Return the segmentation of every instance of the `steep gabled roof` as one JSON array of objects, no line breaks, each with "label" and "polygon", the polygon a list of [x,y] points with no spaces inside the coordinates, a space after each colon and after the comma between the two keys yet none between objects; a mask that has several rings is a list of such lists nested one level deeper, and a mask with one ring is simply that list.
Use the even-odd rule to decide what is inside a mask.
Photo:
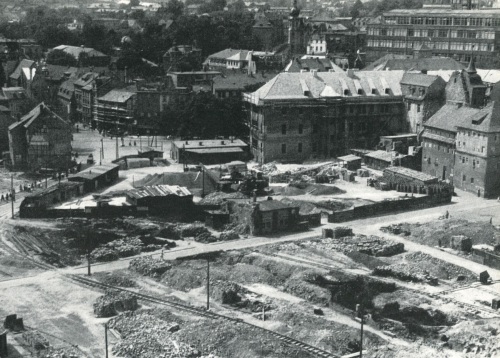
[{"label": "steep gabled roof", "polygon": [[59,120],[65,124],[68,123],[51,110],[42,102],[34,108],[27,114],[25,115],[18,121],[9,126],[9,131],[17,127],[22,125],[26,129],[30,127],[33,122],[40,117],[43,113],[49,113],[53,117]]},{"label": "steep gabled roof", "polygon": [[441,77],[437,76],[429,75],[421,73],[410,73],[408,72],[403,75],[402,81],[401,79],[401,84],[415,85],[419,86],[428,87],[430,86]]},{"label": "steep gabled roof", "polygon": [[28,70],[33,67],[34,67],[35,62],[31,60],[23,59],[18,65],[14,71],[9,77],[13,79],[17,79],[20,78],[21,74],[23,73],[23,69],[28,69]]}]

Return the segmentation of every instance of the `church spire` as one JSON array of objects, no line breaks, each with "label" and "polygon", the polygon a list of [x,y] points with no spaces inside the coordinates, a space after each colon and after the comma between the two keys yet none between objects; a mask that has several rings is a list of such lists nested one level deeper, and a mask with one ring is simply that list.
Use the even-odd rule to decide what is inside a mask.
[{"label": "church spire", "polygon": [[467,73],[472,74],[476,74],[477,72],[475,65],[474,57],[472,53],[471,56],[471,58],[468,66],[466,70]]}]

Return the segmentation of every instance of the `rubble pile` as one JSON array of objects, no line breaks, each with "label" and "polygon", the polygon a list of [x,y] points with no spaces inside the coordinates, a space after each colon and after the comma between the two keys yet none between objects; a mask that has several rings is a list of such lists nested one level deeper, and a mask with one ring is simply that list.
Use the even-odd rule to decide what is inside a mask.
[{"label": "rubble pile", "polygon": [[137,287],[136,282],[126,277],[113,273],[106,273],[102,274],[102,275],[98,273],[98,274],[94,275],[99,281],[109,285],[123,287]]},{"label": "rubble pile", "polygon": [[156,259],[152,257],[146,256],[147,257],[142,257],[134,259],[129,263],[129,270],[137,272],[144,276],[149,276],[155,278],[160,276],[171,268],[172,266],[171,264],[165,261],[160,259]]},{"label": "rubble pile", "polygon": [[391,265],[381,266],[375,268],[372,272],[373,275],[385,277],[393,277],[399,279],[403,281],[416,282],[427,282],[431,284],[437,284],[438,280],[437,278],[430,275],[429,272],[415,272],[413,268],[406,264],[395,264]]},{"label": "rubble pile", "polygon": [[138,357],[145,358],[192,358],[200,356],[200,352],[192,347],[173,336],[174,332],[179,331],[180,327],[179,323],[171,320],[173,316],[167,313],[164,320],[161,314],[154,314],[157,312],[147,311],[140,312],[128,312],[110,320],[108,324],[110,328],[114,329],[122,336],[122,340],[113,346],[113,354],[118,357],[129,358],[134,358]]},{"label": "rubble pile", "polygon": [[103,247],[98,247],[91,252],[91,256],[94,261],[101,262],[107,262],[114,261],[119,259],[119,257],[116,251],[109,248]]},{"label": "rubble pile", "polygon": [[233,304],[237,303],[241,301],[241,294],[245,292],[244,288],[235,282],[218,280],[210,280],[210,297],[223,304]]},{"label": "rubble pile", "polygon": [[496,357],[500,355],[500,341],[499,337],[500,331],[500,322],[497,320],[485,320],[476,322],[472,321],[464,321],[459,323],[452,327],[444,333],[449,348],[453,349],[462,353],[464,357]]},{"label": "rubble pile", "polygon": [[22,337],[29,347],[30,346],[33,350],[40,351],[38,350],[43,350],[49,348],[49,343],[47,339],[39,332],[35,330],[31,330],[29,331],[23,332]]},{"label": "rubble pile", "polygon": [[115,251],[119,257],[127,257],[136,255],[142,252],[143,244],[140,239],[134,237],[125,238],[112,241],[102,246],[108,248]]},{"label": "rubble pile", "polygon": [[226,200],[227,199],[247,199],[250,197],[240,192],[228,193],[218,191],[209,194],[202,199],[199,203],[201,205],[222,205]]},{"label": "rubble pile", "polygon": [[[356,235],[352,236],[346,236],[330,238],[324,238],[320,240],[305,242],[302,244],[306,247],[310,247],[322,251],[327,250],[339,252],[348,253],[355,251],[367,254],[373,256],[393,256],[404,252],[404,245],[393,241],[374,236]],[[349,228],[345,228],[345,230],[353,230]],[[342,231],[339,235],[343,235]]]},{"label": "rubble pile", "polygon": [[390,234],[407,236],[411,235],[411,231],[408,229],[406,224],[402,223],[397,223],[399,224],[392,224],[388,226],[379,227],[382,232],[390,233]]},{"label": "rubble pile", "polygon": [[314,184],[302,181],[295,181],[286,186],[282,188],[282,195],[286,196],[311,195],[317,196],[332,195],[341,194],[346,192],[332,185]]},{"label": "rubble pile", "polygon": [[84,358],[88,356],[83,353],[77,348],[72,347],[56,348],[51,347],[43,352],[37,357],[42,358]]},{"label": "rubble pile", "polygon": [[181,227],[180,228],[180,233],[182,238],[191,237],[196,237],[202,234],[210,233],[210,231],[201,223],[196,223],[192,224],[188,224]]},{"label": "rubble pile", "polygon": [[464,268],[447,262],[421,252],[413,252],[405,256],[405,260],[417,271],[423,271],[428,270],[430,274],[445,280],[456,280],[457,277],[463,276],[467,279],[461,281],[467,284],[476,280],[476,275],[472,272]]},{"label": "rubble pile", "polygon": [[138,307],[137,298],[130,293],[121,291],[111,290],[107,290],[103,296],[98,297],[96,301],[93,306],[94,310],[95,317],[111,317],[117,315],[119,312],[136,310]]},{"label": "rubble pile", "polygon": [[221,232],[219,237],[219,241],[227,241],[236,240],[240,238],[238,233],[234,231],[230,230]]},{"label": "rubble pile", "polygon": [[203,232],[201,233],[196,235],[194,239],[196,242],[207,243],[211,243],[219,241],[215,236],[213,236],[207,229],[207,232]]}]

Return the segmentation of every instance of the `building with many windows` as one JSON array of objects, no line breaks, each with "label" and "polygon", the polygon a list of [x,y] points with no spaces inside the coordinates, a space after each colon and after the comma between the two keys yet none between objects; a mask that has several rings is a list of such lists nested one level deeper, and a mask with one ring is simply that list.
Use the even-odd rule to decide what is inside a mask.
[{"label": "building with many windows", "polygon": [[447,9],[426,8],[422,9],[404,9],[394,10],[384,13],[379,22],[367,24],[367,61],[372,61],[388,53],[403,54],[411,54],[413,49],[420,45],[425,45],[431,49],[433,55],[453,57],[459,61],[466,62],[470,60],[472,51],[479,65],[498,66],[500,23],[500,9],[476,10],[453,10]]},{"label": "building with many windows", "polygon": [[473,60],[467,69],[452,75],[446,87],[446,104],[424,124],[422,170],[426,173],[452,182],[455,187],[474,193],[481,197],[497,197],[500,193],[500,87],[494,86],[489,97],[486,96],[486,89],[475,69]]},{"label": "building with many windows", "polygon": [[405,132],[408,128],[400,85],[404,71],[356,72],[349,70],[346,72],[326,72],[280,73],[254,93],[243,95],[249,109],[251,129],[250,140],[252,153],[256,161],[263,163],[276,160],[283,161],[299,161],[311,158],[335,157],[349,153],[349,148],[372,148],[379,142],[379,136]]}]

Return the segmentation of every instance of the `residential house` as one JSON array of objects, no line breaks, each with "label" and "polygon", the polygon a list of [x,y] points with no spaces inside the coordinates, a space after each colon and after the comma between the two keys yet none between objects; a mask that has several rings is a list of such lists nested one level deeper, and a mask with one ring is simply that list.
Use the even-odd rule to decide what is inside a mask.
[{"label": "residential house", "polygon": [[252,154],[260,164],[276,160],[285,161],[301,161],[311,158],[337,157],[349,153],[349,148],[372,148],[378,143],[380,134],[388,135],[407,131],[408,126],[404,109],[402,92],[399,84],[403,76],[403,71],[367,72],[350,70],[346,73],[337,72],[280,73],[254,93],[244,94],[250,114],[250,139]]},{"label": "residential house", "polygon": [[36,62],[31,60],[23,59],[19,63],[13,73],[9,75],[8,82],[9,87],[21,87],[27,90],[29,89],[32,81],[35,75],[36,69]]},{"label": "residential house", "polygon": [[87,72],[77,79],[73,83],[75,95],[76,111],[75,115],[77,120],[87,124],[90,124],[93,117],[95,102],[95,96],[100,97],[111,90],[111,78],[100,73],[96,72]]},{"label": "residential house", "polygon": [[9,143],[11,164],[13,168],[27,169],[31,171],[35,171],[44,168],[49,168],[61,171],[66,171],[69,169],[71,160],[71,144],[72,134],[71,125],[55,113],[42,102],[18,121],[12,124],[9,128]]},{"label": "residential house", "polygon": [[61,105],[61,109],[59,113],[63,119],[68,120],[66,121],[74,122],[76,118],[76,108],[75,91],[74,84],[77,79],[75,78],[70,78],[61,84],[59,88],[58,94],[57,96],[59,101]]},{"label": "residential house", "polygon": [[397,70],[426,72],[430,74],[430,71],[459,71],[467,67],[450,57],[416,57],[416,53],[407,55],[403,54],[387,54],[374,61],[362,69],[365,71],[374,71]]},{"label": "residential house", "polygon": [[191,45],[173,45],[163,56],[163,68],[165,72],[179,72],[188,67],[189,70],[194,69],[200,69],[202,61],[201,53],[201,49]]},{"label": "residential house", "polygon": [[174,141],[171,146],[171,158],[181,163],[188,164],[197,164],[201,163],[206,164],[216,164],[227,163],[233,161],[244,161],[248,159],[248,145],[240,139],[229,138],[231,139],[205,140],[196,140]]},{"label": "residential house", "polygon": [[68,176],[68,181],[73,182],[83,183],[83,192],[86,193],[92,192],[102,188],[108,186],[117,180],[119,175],[119,165],[113,164],[104,164],[92,166],[84,170],[72,175]]},{"label": "residential house", "polygon": [[134,114],[136,102],[136,93],[131,91],[113,89],[104,95],[97,98],[93,121],[98,128],[107,129],[116,129],[123,130],[127,129],[134,124]]},{"label": "residential house", "polygon": [[21,87],[5,87],[1,89],[0,104],[10,109],[10,115],[14,118],[19,118],[26,113],[31,102],[31,101],[28,97],[25,89]]},{"label": "residential house", "polygon": [[[0,105],[0,154],[9,149],[8,130],[9,126],[16,120],[11,116],[11,111],[7,106]],[[0,161],[2,158],[0,155]]]},{"label": "residential house", "polygon": [[81,46],[82,47],[75,46],[63,45],[59,45],[51,50],[60,50],[74,57],[78,62],[80,66],[108,66],[110,62],[110,57],[92,48]]},{"label": "residential house", "polygon": [[405,106],[407,110],[408,120],[410,132],[419,133],[424,129],[423,124],[443,106],[445,102],[445,91],[446,83],[440,76],[433,76],[422,73],[412,73],[406,72],[400,82],[404,100]]},{"label": "residential house", "polygon": [[[230,71],[221,76],[214,77],[212,87],[214,95],[218,98],[229,98],[233,97],[238,98],[242,98],[242,93],[246,92],[250,92],[263,85],[273,77],[273,74],[265,73],[262,72],[254,74],[248,74],[239,72],[231,73]],[[247,90],[252,88],[252,90]]]}]

